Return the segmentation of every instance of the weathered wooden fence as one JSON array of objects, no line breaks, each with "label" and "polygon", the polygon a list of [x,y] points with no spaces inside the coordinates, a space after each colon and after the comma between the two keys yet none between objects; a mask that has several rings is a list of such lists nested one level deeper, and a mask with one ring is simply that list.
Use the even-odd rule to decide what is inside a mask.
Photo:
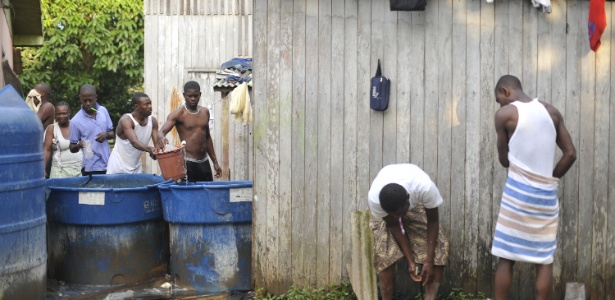
[{"label": "weathered wooden fence", "polygon": [[[200,83],[202,92],[201,105],[208,107],[212,113],[211,124],[216,153],[220,163],[226,162],[223,166],[224,179],[252,179],[249,165],[252,165],[248,138],[253,130],[251,126],[236,125],[228,116],[228,100],[213,88],[216,81],[216,69],[235,56],[252,56],[252,1],[246,0],[144,0],[145,18],[145,92],[151,97],[154,107],[154,113],[161,126],[170,112],[170,99],[172,90],[175,86],[181,95],[185,81],[194,80]],[[159,172],[157,163],[147,157],[145,167],[146,172]]]},{"label": "weathered wooden fence", "polygon": [[[292,284],[319,285],[346,280],[345,265],[350,259],[350,217],[352,211],[366,209],[366,196],[371,180],[383,165],[410,161],[424,168],[435,180],[445,200],[441,208],[441,222],[451,241],[451,255],[444,288],[459,287],[469,292],[483,291],[490,296],[496,260],[489,253],[505,172],[497,161],[493,116],[497,108],[492,91],[500,75],[513,74],[521,78],[526,92],[558,107],[563,114],[578,151],[578,161],[560,184],[561,214],[557,256],[554,269],[556,299],[561,299],[566,281],[580,281],[585,283],[592,298],[601,299],[615,295],[615,163],[615,91],[610,90],[613,82],[613,4],[606,3],[609,24],[602,38],[602,46],[595,55],[589,48],[587,34],[588,1],[552,1],[553,13],[546,15],[536,10],[529,0],[496,0],[493,4],[477,0],[429,0],[425,12],[390,12],[387,0],[254,0],[255,118],[254,148],[255,154],[255,274],[256,283],[273,291],[282,291]],[[383,59],[383,71],[392,81],[390,108],[385,113],[370,111],[368,102],[369,78],[374,75],[377,58]],[[516,268],[512,291],[514,299],[532,299],[534,290],[534,268],[519,263]]]},{"label": "weathered wooden fence", "polygon": [[[278,293],[292,285],[319,285],[348,280],[346,265],[351,260],[351,211],[367,209],[366,197],[370,182],[382,166],[393,163],[412,162],[426,170],[435,180],[446,202],[441,206],[441,223],[451,240],[451,254],[443,291],[456,287],[492,295],[495,260],[489,253],[493,229],[506,172],[497,162],[493,116],[497,108],[492,91],[499,76],[509,73],[520,77],[526,92],[560,108],[578,151],[578,160],[560,184],[561,212],[558,249],[554,266],[555,299],[562,299],[566,282],[583,281],[592,299],[603,299],[615,296],[615,145],[615,90],[613,34],[615,5],[606,2],[608,24],[598,53],[590,52],[587,39],[588,1],[552,0],[553,13],[545,15],[533,8],[529,0],[496,0],[494,4],[476,0],[429,0],[425,12],[390,12],[387,0],[266,0],[242,1],[220,0],[146,1],[145,91],[155,100],[158,119],[163,120],[168,113],[171,86],[180,87],[188,78],[196,78],[206,86],[211,70],[232,56],[253,54],[255,62],[253,100],[255,121],[252,127],[237,129],[244,136],[238,137],[233,124],[226,126],[220,109],[214,109],[214,137],[217,149],[229,149],[228,166],[245,168],[237,179],[254,179],[254,278],[256,285]],[[390,108],[383,113],[369,110],[369,78],[374,75],[377,58],[382,59],[384,74],[392,79]],[[531,265],[517,264],[512,291],[512,299],[533,299],[535,275]],[[243,149],[224,144],[226,137],[242,143]],[[205,103],[225,105],[211,92]],[[407,281],[400,285],[400,291],[411,290]]]}]

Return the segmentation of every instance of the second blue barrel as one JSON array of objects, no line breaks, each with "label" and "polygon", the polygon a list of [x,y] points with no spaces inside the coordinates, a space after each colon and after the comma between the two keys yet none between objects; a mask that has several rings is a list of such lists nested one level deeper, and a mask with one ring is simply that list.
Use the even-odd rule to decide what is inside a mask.
[{"label": "second blue barrel", "polygon": [[86,177],[51,179],[47,180],[48,249],[48,274],[49,278],[82,285],[112,285],[142,282],[165,275],[168,267],[168,228],[162,217],[161,202],[157,184],[165,181],[162,177],[151,174],[115,174],[113,175],[93,175],[91,179]]},{"label": "second blue barrel", "polygon": [[170,238],[170,270],[176,284],[188,289],[195,290],[197,294],[207,294],[234,291],[246,291],[252,289],[251,271],[252,231],[252,183],[248,181],[218,181],[181,184],[165,184],[159,185],[162,201],[164,219],[169,222]]}]

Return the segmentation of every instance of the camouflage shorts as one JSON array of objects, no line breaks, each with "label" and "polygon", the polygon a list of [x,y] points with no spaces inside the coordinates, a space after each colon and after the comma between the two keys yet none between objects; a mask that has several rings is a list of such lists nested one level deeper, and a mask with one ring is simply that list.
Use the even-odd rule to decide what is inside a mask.
[{"label": "camouflage shorts", "polygon": [[[377,273],[379,273],[399,260],[403,255],[393,236],[389,231],[383,218],[376,218],[372,216],[370,220],[370,226],[373,231],[374,239],[374,257],[373,262]],[[424,207],[420,205],[411,210],[402,218],[406,235],[408,236],[411,252],[416,263],[421,264],[425,262],[427,258],[427,220]],[[435,252],[434,265],[444,266],[447,263],[449,251],[449,244],[448,240],[440,229],[438,234],[438,238]]]}]

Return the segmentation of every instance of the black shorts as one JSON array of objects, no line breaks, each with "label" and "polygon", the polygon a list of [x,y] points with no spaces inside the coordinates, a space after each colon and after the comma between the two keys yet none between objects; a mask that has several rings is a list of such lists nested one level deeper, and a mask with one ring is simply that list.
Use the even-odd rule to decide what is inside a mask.
[{"label": "black shorts", "polygon": [[213,181],[213,176],[211,166],[208,159],[204,161],[200,162],[186,161],[187,175],[188,181],[192,182],[201,181]]}]

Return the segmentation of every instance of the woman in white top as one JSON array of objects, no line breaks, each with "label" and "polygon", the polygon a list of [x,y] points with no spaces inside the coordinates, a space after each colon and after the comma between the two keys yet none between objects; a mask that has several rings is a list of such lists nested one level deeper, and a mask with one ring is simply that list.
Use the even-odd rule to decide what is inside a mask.
[{"label": "woman in white top", "polygon": [[[45,131],[44,150],[45,176],[51,178],[76,177],[81,176],[82,160],[82,152],[71,153],[69,149],[70,139],[70,119],[71,111],[68,103],[61,101],[56,106],[55,117],[56,123],[49,125]],[[51,169],[49,173],[47,167],[51,162]]]}]

